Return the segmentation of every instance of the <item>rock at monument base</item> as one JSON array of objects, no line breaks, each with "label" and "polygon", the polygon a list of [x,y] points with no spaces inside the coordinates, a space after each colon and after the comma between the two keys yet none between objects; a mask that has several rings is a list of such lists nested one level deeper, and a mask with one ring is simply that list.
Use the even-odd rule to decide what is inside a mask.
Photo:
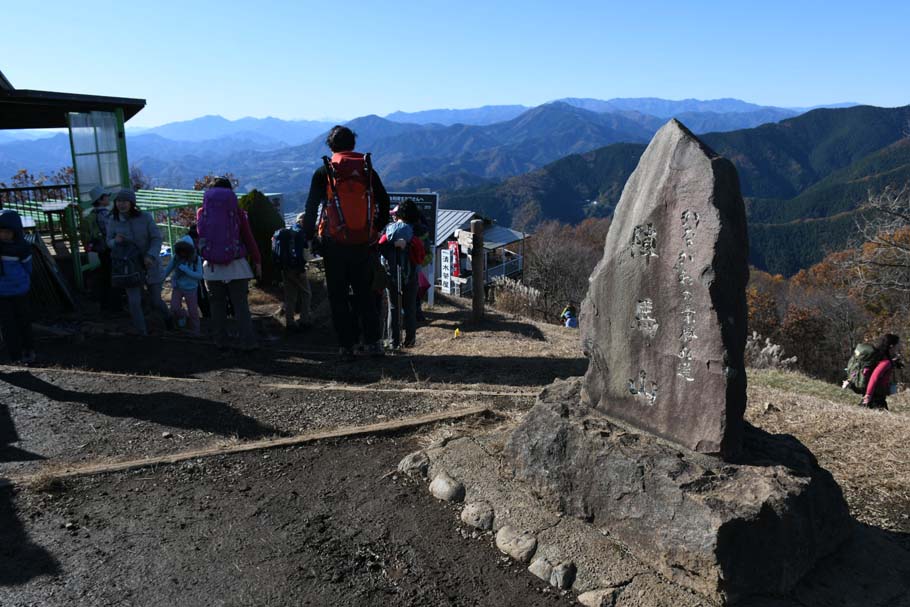
[{"label": "rock at monument base", "polygon": [[495,537],[495,542],[498,549],[512,558],[519,562],[525,563],[529,562],[537,547],[537,540],[532,534],[525,532],[520,532],[514,528],[508,525],[500,528]]},{"label": "rock at monument base", "polygon": [[439,500],[454,502],[461,502],[465,496],[465,488],[462,483],[452,478],[447,473],[439,473],[432,481],[429,488],[431,494]]},{"label": "rock at monument base", "polygon": [[518,480],[525,482],[564,514],[579,517],[623,543],[637,557],[674,582],[710,598],[729,603],[751,594],[787,594],[820,558],[833,551],[850,534],[851,522],[842,492],[829,473],[819,467],[811,453],[792,437],[770,435],[747,425],[739,464],[687,451],[649,435],[626,430],[581,402],[581,378],[555,382],[542,392],[532,410],[510,436],[503,453]]},{"label": "rock at monument base", "polygon": [[484,530],[488,530],[492,529],[495,514],[492,506],[484,502],[473,502],[465,506],[460,515],[461,520],[466,524],[477,529]]}]

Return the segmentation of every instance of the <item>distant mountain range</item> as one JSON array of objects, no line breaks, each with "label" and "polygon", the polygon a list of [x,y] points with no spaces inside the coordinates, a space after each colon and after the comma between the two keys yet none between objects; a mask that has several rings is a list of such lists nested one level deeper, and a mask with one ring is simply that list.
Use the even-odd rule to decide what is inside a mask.
[{"label": "distant mountain range", "polygon": [[175,122],[152,128],[134,130],[136,134],[146,135],[151,134],[177,141],[210,141],[226,137],[258,142],[262,145],[270,145],[274,147],[289,146],[307,142],[330,128],[334,123],[323,121],[293,120],[284,120],[271,117],[263,118],[255,118],[247,117],[232,121],[216,115],[209,115],[187,121]]},{"label": "distant mountain range", "polygon": [[[821,259],[827,252],[846,246],[854,234],[854,212],[870,193],[910,183],[910,139],[904,133],[910,117],[910,106],[895,108],[860,106],[842,109],[820,109],[778,123],[737,131],[701,135],[703,141],[736,164],[750,219],[750,259],[756,267],[789,275]],[[642,144],[613,144],[585,154],[568,156],[542,168],[504,181],[447,193],[443,205],[450,208],[471,208],[485,213],[502,222],[520,227],[548,219],[575,223],[587,216],[611,215],[626,182],[646,146]]]},{"label": "distant mountain range", "polygon": [[[760,268],[789,274],[821,258],[827,248],[844,245],[851,234],[853,211],[870,191],[910,179],[910,145],[902,135],[910,118],[909,108],[877,108],[866,106],[815,110],[797,116],[797,109],[760,106],[733,99],[700,100],[624,99],[602,100],[568,98],[531,108],[504,106],[365,116],[347,122],[359,134],[358,149],[374,152],[376,165],[388,187],[409,190],[426,186],[444,193],[443,206],[477,209],[504,223],[526,228],[547,219],[575,222],[587,216],[610,214],[647,141],[669,116],[677,117],[738,167],[750,219],[752,262]],[[233,172],[243,188],[285,192],[292,205],[300,203],[321,156],[329,152],[323,143],[330,121],[284,121],[272,118],[229,121],[216,115],[128,133],[129,159],[162,186],[188,188],[204,174]],[[71,163],[68,135],[58,134],[42,140],[0,141],[0,181],[22,168],[48,173]]]}]

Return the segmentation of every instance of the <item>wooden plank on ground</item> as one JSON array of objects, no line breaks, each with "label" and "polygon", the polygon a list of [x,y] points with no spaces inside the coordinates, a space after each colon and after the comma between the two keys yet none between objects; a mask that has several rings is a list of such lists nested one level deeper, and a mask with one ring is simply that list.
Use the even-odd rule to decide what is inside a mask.
[{"label": "wooden plank on ground", "polygon": [[287,437],[260,440],[237,444],[211,447],[129,461],[87,463],[64,468],[43,470],[31,475],[10,478],[9,483],[17,485],[28,484],[37,480],[58,479],[125,471],[152,466],[173,464],[193,459],[242,453],[275,448],[295,446],[317,441],[336,438],[345,438],[399,431],[439,422],[460,419],[477,415],[496,415],[496,411],[480,406],[445,412],[441,412],[365,425],[342,427]]}]

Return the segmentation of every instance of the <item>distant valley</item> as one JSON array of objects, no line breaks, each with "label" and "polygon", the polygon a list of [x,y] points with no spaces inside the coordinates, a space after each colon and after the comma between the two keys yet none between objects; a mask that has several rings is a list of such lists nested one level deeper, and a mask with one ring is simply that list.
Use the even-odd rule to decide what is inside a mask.
[{"label": "distant valley", "polygon": [[[843,107],[813,110],[760,106],[733,99],[671,101],[651,98],[605,100],[567,98],[535,107],[515,105],[364,116],[347,122],[358,134],[358,149],[374,152],[376,165],[388,187],[398,189],[430,188],[443,193],[443,207],[476,209],[505,224],[528,228],[548,219],[570,222],[611,214],[625,183],[650,137],[670,116],[679,119],[719,153],[731,159],[738,168],[750,218],[751,262],[761,268],[788,274],[822,258],[827,248],[847,244],[853,224],[852,213],[870,191],[910,180],[910,144],[904,134],[910,117],[910,108]],[[291,206],[302,204],[313,169],[328,150],[322,142],[332,122],[248,118],[232,121],[214,115],[148,129],[128,130],[129,160],[161,186],[187,188],[203,174],[232,172],[246,189],[284,192]],[[0,138],[0,180],[21,168],[48,173],[71,163],[67,134],[36,140]]]}]

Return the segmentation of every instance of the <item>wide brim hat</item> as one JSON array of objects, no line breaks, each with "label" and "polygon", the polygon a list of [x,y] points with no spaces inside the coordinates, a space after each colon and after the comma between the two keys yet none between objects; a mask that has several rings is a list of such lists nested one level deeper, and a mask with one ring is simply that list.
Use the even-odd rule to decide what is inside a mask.
[{"label": "wide brim hat", "polygon": [[93,204],[99,200],[108,193],[105,190],[102,186],[99,185],[92,188],[89,193],[90,203]]}]

